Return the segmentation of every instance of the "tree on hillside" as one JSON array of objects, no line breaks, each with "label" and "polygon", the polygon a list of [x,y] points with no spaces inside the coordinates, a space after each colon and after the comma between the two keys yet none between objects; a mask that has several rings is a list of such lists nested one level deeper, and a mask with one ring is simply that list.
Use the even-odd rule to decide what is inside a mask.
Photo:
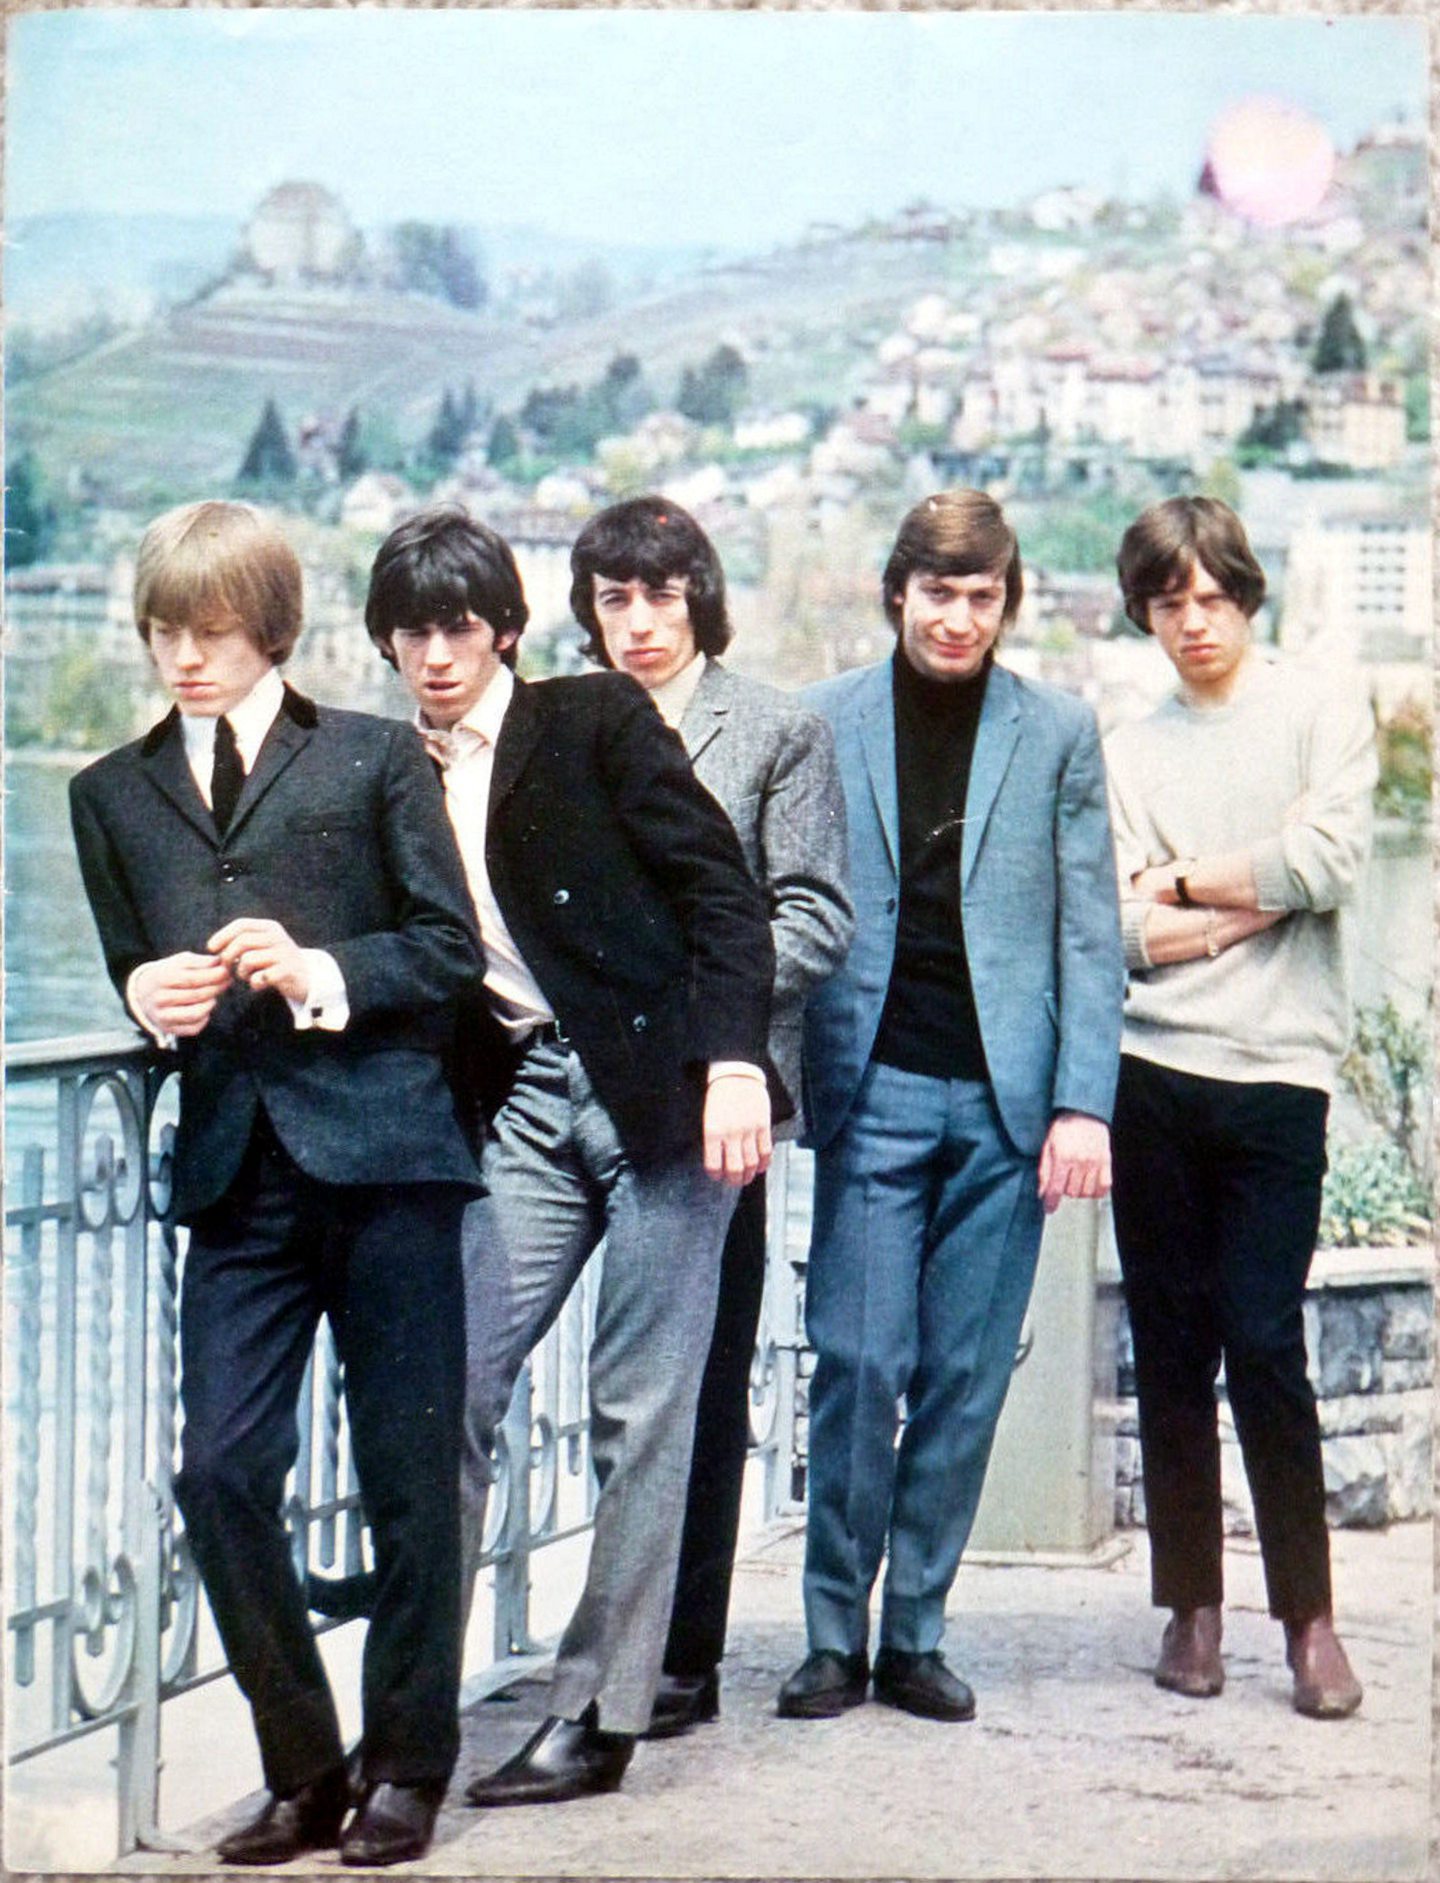
[{"label": "tree on hillside", "polygon": [[596,390],[608,431],[624,431],[629,429],[653,407],[653,399],[644,381],[639,360],[633,353],[621,353],[612,358]]},{"label": "tree on hillside", "polygon": [[1316,374],[1363,371],[1367,363],[1366,347],[1355,320],[1353,308],[1349,297],[1342,292],[1336,295],[1325,311],[1312,362]]},{"label": "tree on hillside", "polygon": [[275,401],[273,397],[267,399],[260,419],[247,447],[237,478],[239,483],[276,485],[292,483],[297,476],[297,463]]},{"label": "tree on hillside", "polygon": [[402,290],[429,295],[470,311],[484,306],[488,293],[473,247],[457,228],[407,220],[397,225],[391,233],[395,281]]},{"label": "tree on hillside", "polygon": [[487,450],[487,459],[492,466],[501,467],[514,461],[519,454],[520,442],[516,429],[512,421],[503,414],[495,420],[490,435]]},{"label": "tree on hillside", "polygon": [[440,404],[425,443],[425,455],[435,465],[445,467],[453,465],[463,447],[469,428],[462,402],[456,399],[447,385],[443,392]]},{"label": "tree on hillside", "polygon": [[728,343],[716,347],[699,368],[684,367],[676,402],[682,415],[702,424],[727,424],[732,421],[742,402],[748,385],[748,371],[740,353]]},{"label": "tree on hillside", "polygon": [[362,439],[360,415],[357,407],[352,406],[346,415],[336,447],[336,467],[340,479],[345,482],[351,482],[368,468],[368,456]]},{"label": "tree on hillside", "polygon": [[57,509],[46,493],[38,463],[31,452],[20,453],[11,466],[5,493],[4,552],[7,567],[22,567],[42,561],[50,554],[58,523]]}]

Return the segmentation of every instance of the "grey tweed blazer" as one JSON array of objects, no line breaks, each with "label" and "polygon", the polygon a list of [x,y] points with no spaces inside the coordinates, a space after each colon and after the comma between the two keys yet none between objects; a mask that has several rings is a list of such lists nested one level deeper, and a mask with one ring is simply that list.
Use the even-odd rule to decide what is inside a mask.
[{"label": "grey tweed blazer", "polygon": [[845,803],[829,726],[823,718],[780,690],[735,673],[709,658],[705,671],[678,728],[699,779],[731,817],[751,872],[765,892],[776,958],[769,1045],[772,1060],[798,1111],[776,1135],[791,1136],[799,1129],[801,1043],[805,1003],[811,989],[841,966],[854,924],[848,887]]}]

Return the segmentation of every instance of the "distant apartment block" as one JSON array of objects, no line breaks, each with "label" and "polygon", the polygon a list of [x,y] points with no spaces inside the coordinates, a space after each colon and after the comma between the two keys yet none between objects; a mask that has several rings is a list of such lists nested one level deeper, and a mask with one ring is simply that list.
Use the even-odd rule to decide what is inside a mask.
[{"label": "distant apartment block", "polygon": [[1301,523],[1291,536],[1279,637],[1283,647],[1321,652],[1332,648],[1338,655],[1378,667],[1428,665],[1431,653],[1432,617],[1432,554],[1429,528],[1418,519],[1388,513],[1363,516],[1323,516]]}]

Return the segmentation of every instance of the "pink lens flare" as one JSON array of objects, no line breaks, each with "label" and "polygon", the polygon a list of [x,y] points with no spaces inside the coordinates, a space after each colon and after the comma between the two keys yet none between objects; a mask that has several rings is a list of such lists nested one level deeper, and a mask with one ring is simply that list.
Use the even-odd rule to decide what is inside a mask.
[{"label": "pink lens flare", "polygon": [[1335,150],[1329,134],[1315,118],[1281,98],[1258,96],[1240,102],[1224,111],[1212,126],[1208,150],[1209,165],[1219,198],[1231,209],[1262,227],[1280,227],[1312,213],[1321,204],[1335,171]]}]

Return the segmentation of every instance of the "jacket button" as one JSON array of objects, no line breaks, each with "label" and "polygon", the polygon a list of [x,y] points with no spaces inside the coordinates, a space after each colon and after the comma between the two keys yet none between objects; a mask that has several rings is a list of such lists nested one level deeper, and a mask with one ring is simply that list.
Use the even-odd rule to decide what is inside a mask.
[{"label": "jacket button", "polygon": [[632,1021],[632,1029],[638,1033],[645,1031],[648,1025],[647,1015],[639,1014],[634,1017]]},{"label": "jacket button", "polygon": [[229,884],[236,881],[239,873],[234,862],[230,858],[221,862],[219,871],[220,879],[223,883]]},{"label": "jacket button", "polygon": [[885,909],[887,913],[892,913],[896,911],[897,907],[897,900],[894,896],[887,898],[885,905]]},{"label": "jacket button", "polygon": [[553,904],[558,907],[567,904],[570,899],[570,892],[563,888],[555,891],[552,898]]}]

